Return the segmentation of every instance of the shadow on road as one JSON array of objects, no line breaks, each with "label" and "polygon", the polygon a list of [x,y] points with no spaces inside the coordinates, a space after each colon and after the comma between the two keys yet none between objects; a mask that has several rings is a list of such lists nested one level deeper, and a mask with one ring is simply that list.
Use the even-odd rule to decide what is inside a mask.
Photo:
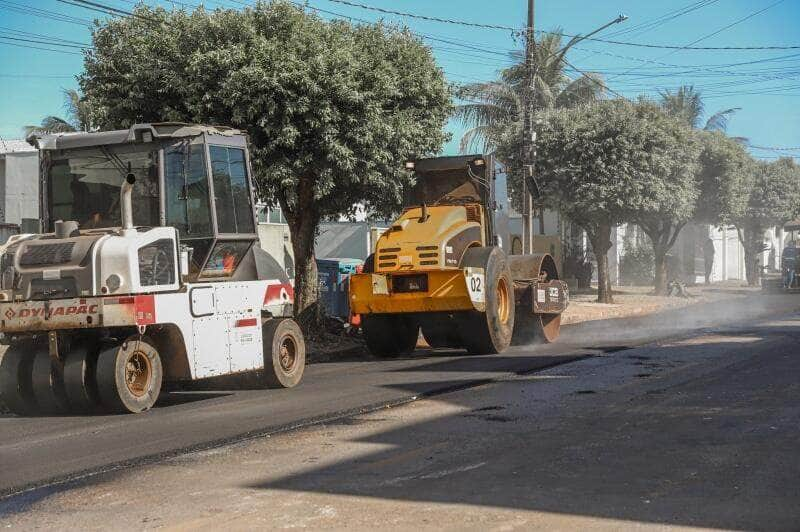
[{"label": "shadow on road", "polygon": [[[800,326],[788,324],[756,328],[744,335],[734,331],[696,342],[679,342],[658,348],[653,357],[617,353],[639,367],[636,382],[647,383],[634,392],[578,390],[572,394],[574,401],[556,413],[536,410],[538,381],[513,380],[498,386],[436,398],[468,407],[479,392],[491,396],[492,390],[505,389],[503,400],[463,413],[375,434],[357,441],[380,445],[384,450],[247,487],[358,496],[403,501],[467,504],[664,524],[733,529],[793,528],[800,522],[800,463],[797,452],[800,435],[800,361],[795,348]],[[728,354],[734,362],[676,380],[668,378],[673,367],[701,359],[707,349]],[[410,382],[393,385],[411,391],[426,388],[426,383]],[[447,370],[445,361],[410,371]],[[476,368],[492,360],[475,359]],[[758,356],[734,358],[747,352]]]}]

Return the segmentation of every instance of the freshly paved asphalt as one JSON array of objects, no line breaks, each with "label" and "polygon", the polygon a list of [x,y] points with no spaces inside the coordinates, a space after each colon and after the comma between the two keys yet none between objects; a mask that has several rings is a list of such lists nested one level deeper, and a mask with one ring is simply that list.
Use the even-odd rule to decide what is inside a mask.
[{"label": "freshly paved asphalt", "polygon": [[641,318],[592,322],[563,328],[561,341],[554,345],[516,347],[501,355],[485,357],[468,357],[455,352],[421,352],[409,358],[389,361],[357,360],[315,364],[308,367],[304,381],[297,389],[276,391],[252,390],[224,392],[182,392],[167,395],[157,408],[143,415],[123,416],[21,418],[8,415],[0,417],[0,496],[17,493],[25,489],[155,460],[190,450],[214,447],[221,444],[302,426],[388,405],[403,403],[419,396],[438,394],[518,374],[524,374],[601,352],[612,352],[664,338],[684,335],[723,325],[747,326],[759,317],[788,313],[800,309],[800,297],[788,295],[754,296],[747,298],[704,304]]}]

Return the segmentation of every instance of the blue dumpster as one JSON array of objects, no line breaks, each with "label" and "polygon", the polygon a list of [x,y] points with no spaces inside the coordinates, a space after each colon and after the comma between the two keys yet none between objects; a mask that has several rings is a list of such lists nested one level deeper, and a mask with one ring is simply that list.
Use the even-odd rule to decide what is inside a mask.
[{"label": "blue dumpster", "polygon": [[357,267],[363,264],[363,260],[350,258],[326,258],[317,260],[319,295],[319,299],[328,315],[345,319],[349,319],[349,275],[356,272]]}]

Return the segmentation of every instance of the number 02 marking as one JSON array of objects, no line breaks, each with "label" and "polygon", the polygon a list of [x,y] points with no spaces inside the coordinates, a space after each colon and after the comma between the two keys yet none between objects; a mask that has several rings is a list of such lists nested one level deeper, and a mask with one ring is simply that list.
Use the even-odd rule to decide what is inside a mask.
[{"label": "number 02 marking", "polygon": [[467,287],[470,298],[473,303],[482,303],[485,301],[484,290],[484,273],[470,272],[467,282]]},{"label": "number 02 marking", "polygon": [[479,276],[474,276],[470,278],[470,285],[471,291],[476,292],[481,292],[482,288],[482,280]]}]

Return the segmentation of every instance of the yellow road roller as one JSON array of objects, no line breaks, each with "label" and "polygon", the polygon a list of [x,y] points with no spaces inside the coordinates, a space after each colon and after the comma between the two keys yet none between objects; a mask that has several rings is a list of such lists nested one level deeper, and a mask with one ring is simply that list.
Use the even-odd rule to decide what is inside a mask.
[{"label": "yellow road roller", "polygon": [[562,312],[567,308],[569,295],[566,283],[560,280],[556,263],[550,254],[508,255],[499,245],[494,227],[495,201],[495,163],[491,155],[469,155],[421,159],[408,162],[407,167],[415,172],[415,184],[405,192],[402,213],[377,242],[375,253],[367,258],[362,273],[350,276],[350,296],[351,312],[361,315],[363,333],[369,350],[379,358],[406,355],[416,347],[420,330],[431,347],[464,349],[473,354],[501,353],[513,343],[552,342],[559,336]]}]

